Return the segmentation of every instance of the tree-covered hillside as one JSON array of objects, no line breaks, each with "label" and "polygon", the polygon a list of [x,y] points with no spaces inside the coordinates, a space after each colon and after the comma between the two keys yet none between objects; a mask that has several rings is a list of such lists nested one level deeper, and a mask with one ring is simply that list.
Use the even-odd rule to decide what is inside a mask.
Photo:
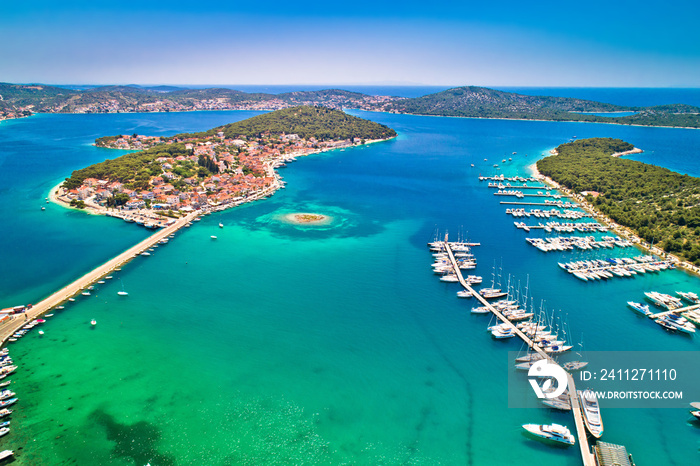
[{"label": "tree-covered hillside", "polygon": [[537,167],[540,172],[576,192],[594,191],[600,194],[596,197],[589,196],[588,200],[603,213],[619,224],[631,228],[643,239],[700,266],[700,178],[679,174],[668,169],[636,161],[609,156],[614,153],[631,149],[632,145],[621,140],[606,138],[583,139],[557,147],[558,155],[547,157],[537,162]]},{"label": "tree-covered hillside", "polygon": [[[379,106],[382,110],[400,113],[481,118],[495,118],[594,122],[659,126],[700,127],[700,108],[688,105],[676,104],[652,107],[627,107],[573,98],[523,95],[479,87],[469,86],[456,88],[416,98],[393,101]],[[638,112],[629,116],[604,116],[583,114],[578,112],[589,112],[598,113],[632,111]]]},{"label": "tree-covered hillside", "polygon": [[176,138],[209,136],[222,131],[227,138],[250,137],[256,137],[265,133],[273,135],[288,134],[295,134],[304,139],[314,138],[320,141],[335,139],[384,139],[396,136],[395,131],[384,125],[349,115],[341,111],[323,107],[305,106],[300,106],[280,110],[260,115],[238,122],[218,127],[203,133],[177,135]]}]

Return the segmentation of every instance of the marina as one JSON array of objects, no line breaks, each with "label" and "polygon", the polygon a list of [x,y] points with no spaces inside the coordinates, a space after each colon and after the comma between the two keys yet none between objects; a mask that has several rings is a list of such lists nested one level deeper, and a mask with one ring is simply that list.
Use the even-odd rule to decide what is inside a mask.
[{"label": "marina", "polygon": [[[93,426],[86,415],[102,406],[124,427],[140,422],[152,423],[156,419],[173,419],[169,425],[156,425],[162,432],[162,451],[172,453],[179,463],[202,464],[198,454],[203,449],[230,454],[233,448],[227,449],[231,436],[215,435],[215,426],[235,412],[251,412],[250,423],[234,422],[231,431],[235,436],[267,422],[283,427],[271,433],[282,435],[281,442],[287,441],[287,431],[295,435],[305,426],[307,416],[291,419],[300,429],[288,428],[282,417],[266,417],[260,406],[249,401],[257,394],[273,402],[282,395],[291,405],[286,412],[302,408],[306,414],[319,412],[318,424],[325,428],[320,433],[311,423],[309,431],[332,449],[349,452],[341,457],[325,458],[317,464],[379,464],[381,458],[367,456],[365,442],[343,443],[343,438],[366,439],[379,445],[375,451],[389,462],[411,462],[429,464],[490,464],[502,466],[514,461],[524,464],[573,465],[580,464],[579,447],[549,448],[525,436],[521,426],[526,423],[567,425],[575,437],[575,425],[567,413],[556,414],[543,406],[534,416],[506,407],[501,384],[494,383],[504,371],[482,369],[470,355],[479,354],[489,367],[505,355],[491,348],[500,345],[519,347],[520,339],[516,336],[508,340],[494,340],[484,329],[491,313],[484,316],[484,325],[473,326],[477,318],[468,314],[472,304],[481,305],[475,298],[457,300],[455,292],[462,287],[439,282],[435,276],[429,285],[445,294],[425,293],[425,280],[433,276],[423,247],[437,221],[456,231],[464,223],[465,211],[456,201],[465,188],[477,191],[478,196],[470,209],[486,206],[484,215],[477,211],[479,222],[474,221],[468,227],[474,238],[482,241],[482,250],[474,249],[479,262],[476,270],[462,272],[466,281],[468,274],[483,275],[484,286],[490,286],[491,263],[503,257],[504,269],[524,278],[527,273],[534,277],[532,289],[537,296],[546,297],[551,307],[567,309],[572,327],[585,333],[587,346],[593,349],[606,346],[613,349],[628,347],[641,351],[646,344],[680,350],[691,349],[691,339],[668,335],[655,325],[642,324],[632,310],[622,309],[628,299],[644,300],[639,288],[645,281],[644,291],[655,289],[672,293],[674,289],[691,290],[697,288],[679,271],[652,274],[636,280],[612,280],[594,290],[578,280],[571,280],[555,266],[558,259],[543,254],[521,242],[524,236],[512,228],[513,219],[536,224],[545,219],[507,218],[491,194],[493,190],[479,189],[473,175],[483,168],[475,168],[465,175],[451,159],[439,168],[418,160],[407,170],[397,169],[398,180],[421,195],[413,197],[402,190],[381,190],[374,194],[372,184],[360,182],[358,192],[352,196],[342,193],[358,181],[353,174],[352,185],[344,180],[348,172],[357,173],[372,169],[370,180],[381,180],[387,153],[377,144],[375,148],[358,151],[363,156],[355,163],[350,156],[342,158],[343,172],[334,177],[331,164],[318,157],[295,165],[284,174],[290,181],[287,189],[261,205],[224,213],[221,217],[226,229],[218,230],[218,216],[194,223],[190,231],[182,230],[176,241],[146,260],[139,260],[124,268],[124,274],[114,274],[114,279],[123,279],[130,296],[123,299],[115,294],[122,285],[113,283],[96,293],[99,297],[85,298],[78,296],[76,305],[65,304],[67,309],[45,327],[47,337],[39,339],[36,328],[11,348],[14,358],[22,361],[17,376],[8,376],[5,380],[19,377],[16,383],[25,386],[15,389],[21,400],[8,409],[16,411],[11,434],[5,437],[6,447],[25,457],[40,450],[47,464],[70,461],[70,453],[88,449],[108,457],[114,443],[105,441],[96,429],[87,430],[84,426]],[[692,438],[697,429],[687,427],[687,413],[638,413],[627,410],[610,409],[601,400],[607,429],[602,439],[624,444],[640,458],[640,463],[693,464],[697,457]],[[252,249],[274,253],[284,279],[269,285],[250,283],[247,287],[256,298],[240,302],[240,320],[230,313],[214,313],[205,327],[226,329],[233,342],[218,341],[210,336],[215,332],[206,328],[193,329],[192,312],[195,306],[210,309],[225,308],[225,300],[212,299],[189,288],[206,289],[210,286],[223,289],[229,282],[243,280],[247,276],[264,276],[265,270],[252,261],[240,260],[247,253],[235,251],[232,238]],[[281,213],[309,209],[304,203],[316,200],[325,205],[354,206],[348,214],[338,215],[347,225],[324,234],[316,232],[301,234],[290,228],[277,228],[258,219],[269,212],[280,209]],[[8,293],[9,304],[38,301],[94,267],[75,263],[68,254],[43,260],[67,272],[46,279],[50,289],[46,292],[41,288],[35,269],[19,270],[14,273],[30,276],[41,292],[23,295]],[[443,200],[424,195],[417,184],[412,184],[412,175],[432,168],[447,172],[446,179],[456,190],[445,190],[444,215],[431,210],[428,201],[442,205]],[[179,385],[179,378],[166,376],[159,368],[169,363],[157,357],[172,352],[173,358],[189,357],[190,352],[202,360],[200,367],[193,369],[191,390]],[[168,407],[166,401],[177,395],[200,398],[202,409],[212,413],[211,421],[193,419]],[[246,403],[226,405],[200,379],[227,395],[233,380],[240,380],[239,388]],[[103,229],[106,237],[112,228],[117,233],[130,226],[110,219],[90,218],[98,236]],[[53,216],[47,227],[63,222],[75,229],[84,215],[78,212],[67,218],[54,218],[56,209],[50,206],[44,214]],[[43,242],[26,233],[19,225],[35,226],[41,232],[41,224],[35,224],[28,215],[17,220],[18,229],[37,247]],[[245,355],[240,362],[251,361],[246,369],[207,355],[230,355],[238,360],[239,349]],[[354,399],[349,392],[365,393],[367,379],[378,382],[371,398]],[[138,400],[156,396],[152,414],[138,412]],[[491,447],[495,438],[508,445],[511,455],[494,455]],[[230,263],[231,276],[223,280],[207,272],[220,268],[223,262]],[[91,263],[98,264],[116,255],[101,245]],[[97,375],[109,385],[119,388],[99,393],[90,379]],[[663,438],[677,440],[675,449],[668,451],[648,438]],[[287,297],[310,296],[314,299],[304,300],[297,306],[275,298],[278,294]],[[65,400],[72,396],[77,399],[90,391],[94,392],[82,400],[82,408],[66,411],[73,403]],[[47,422],[51,419],[61,420],[72,431],[55,440],[62,430]],[[54,248],[60,235],[49,228],[45,240],[48,247]],[[25,446],[20,443],[19,428],[38,440]],[[420,414],[423,409],[429,410],[422,435],[415,436],[421,419]],[[197,269],[197,253],[217,249],[220,257],[206,256],[199,260],[201,266]],[[601,322],[621,331],[615,341],[605,342],[611,336]],[[133,354],[127,348],[143,346],[138,365],[133,363]],[[380,421],[378,413],[387,413],[389,418],[400,416],[402,423]],[[114,365],[109,374],[105,369],[95,370],[107,357]],[[172,287],[167,284],[179,278],[193,284],[186,287]],[[419,119],[422,126],[433,132],[434,118]],[[415,437],[416,454],[401,449],[396,445],[411,444]],[[59,180],[74,168],[70,166],[50,175]],[[397,267],[393,263],[393,257],[382,258],[395,250],[402,257]],[[308,264],[285,264],[293,261],[293,257],[308,257]],[[275,335],[274,351],[263,348],[271,335]],[[133,330],[132,336],[117,327],[120,320]],[[426,131],[414,132],[406,124],[406,140]],[[370,219],[380,225],[384,233],[367,227]],[[541,143],[543,149],[562,135],[557,134]],[[191,342],[186,352],[178,349],[183,338]],[[237,454],[253,454],[262,450],[234,449]],[[559,261],[572,261],[588,254],[596,256],[589,251]],[[294,273],[304,274],[310,284],[305,287]],[[95,129],[101,134],[116,134],[123,130]],[[518,149],[519,153],[538,153],[536,147]],[[219,235],[218,242],[209,247],[209,234]],[[629,128],[607,125],[604,130],[625,131]],[[81,446],[86,434],[93,440],[87,449]],[[70,370],[60,379],[53,378],[69,364]],[[408,152],[398,151],[403,160],[413,163]],[[331,259],[340,266],[338,275],[328,263]],[[471,121],[455,121],[462,131]],[[131,230],[146,236],[147,230],[131,226]],[[94,317],[99,324],[92,331],[88,322]],[[514,159],[513,170],[520,170],[521,159]],[[412,249],[417,243],[420,248],[416,258],[412,257]],[[375,202],[369,193],[383,196],[382,202]],[[297,197],[294,204],[287,205],[286,196]],[[416,259],[416,267],[406,267],[406,261]],[[400,116],[386,116],[389,122],[400,121]],[[215,455],[218,462],[226,463],[223,453]],[[197,435],[197,430],[210,431],[212,436]],[[322,182],[316,178],[321,172],[330,182]],[[66,337],[71,344],[52,344]],[[387,276],[381,281],[376,273],[384,270]],[[120,356],[118,343],[124,344],[124,357]],[[270,305],[261,301],[259,296],[269,296]],[[350,221],[366,228],[348,228]],[[335,254],[333,250],[352,251],[352,254]],[[161,281],[154,273],[162,270],[165,275]],[[391,200],[391,212],[381,207]],[[86,237],[94,236],[93,230],[84,229]],[[454,436],[447,433],[446,426],[454,427]],[[124,463],[147,464],[127,458]],[[405,221],[409,218],[420,224],[415,227]],[[27,198],[32,194],[26,192],[12,188]],[[304,391],[314,394],[314,399],[306,399]],[[289,463],[300,463],[299,457],[291,457]],[[23,424],[18,414],[32,420]],[[459,377],[460,373],[466,375],[469,386]],[[281,448],[275,448],[270,454],[284,453]],[[380,156],[370,157],[372,150],[380,151]],[[298,190],[300,180],[304,182],[305,191]],[[120,337],[112,344],[108,341],[113,335]],[[275,376],[267,366],[279,368]],[[85,389],[81,390],[77,382],[84,380]],[[318,302],[319,312],[313,312],[314,302]],[[7,254],[13,263],[18,263],[13,254]],[[466,138],[458,138],[460,144],[469,143]],[[362,296],[363,300],[351,298],[354,293]],[[95,357],[90,357],[90,348],[95,348]],[[369,298],[377,306],[366,306]],[[372,307],[371,312],[364,312],[363,306]],[[327,382],[341,378],[342,384]],[[27,389],[32,385],[37,387],[36,393]],[[570,137],[571,130],[567,129],[563,137]],[[350,297],[346,300],[337,298],[339,294]],[[97,162],[103,160],[105,155],[98,154]],[[395,398],[388,396],[385,392],[395,392]],[[65,388],[54,382],[69,383]],[[148,118],[158,118],[163,115],[152,114]],[[34,209],[33,215],[40,216],[39,209]],[[257,362],[263,366],[252,371]],[[82,460],[81,464],[99,464]],[[22,199],[18,199],[17,205],[23,207]],[[619,256],[610,250],[608,256]],[[68,381],[69,372],[76,375]],[[133,307],[134,313],[128,312],[128,306]],[[317,354],[307,349],[318,348]],[[188,115],[167,115],[180,118]],[[307,167],[317,167],[306,173]],[[563,222],[571,220],[549,218]],[[120,360],[130,358],[130,364]],[[376,417],[376,429],[371,422]],[[391,227],[398,222],[400,229]],[[663,156],[657,148],[658,159]],[[31,351],[31,358],[23,355]],[[53,357],[48,346],[53,346]],[[333,399],[342,397],[342,403]],[[28,210],[36,206],[35,200]],[[678,133],[684,130],[667,130]],[[62,237],[69,238],[67,231]]]},{"label": "marina", "polygon": [[[463,288],[471,293],[475,298],[481,302],[482,306],[498,318],[501,322],[504,334],[511,334],[518,337],[534,352],[541,358],[547,360],[553,364],[559,365],[548,353],[532,340],[512,322],[500,311],[492,305],[469,285],[464,279],[459,268],[447,238],[444,243],[444,248],[448,255],[453,266],[453,270]],[[568,382],[569,398],[576,427],[578,441],[580,449],[582,462],[584,466],[597,466],[589,444],[583,417],[583,411],[579,403],[574,379],[569,371],[567,372]]]},{"label": "marina", "polygon": [[[576,233],[603,232],[607,232],[608,228],[605,226],[596,222],[567,223],[555,222],[548,222],[544,224],[540,223],[536,225],[528,225],[523,222],[514,222],[515,227],[527,231],[541,229],[549,233],[553,231],[559,233]],[[547,212],[547,216],[551,215],[551,212]],[[536,217],[543,216],[538,212],[541,215],[536,215]]]},{"label": "marina", "polygon": [[626,240],[622,240],[618,238],[608,236],[597,239],[592,236],[579,236],[575,237],[561,237],[539,238],[525,238],[526,242],[543,252],[572,250],[576,248],[580,250],[590,250],[602,248],[612,248],[617,247],[622,248],[631,247],[632,243]]}]

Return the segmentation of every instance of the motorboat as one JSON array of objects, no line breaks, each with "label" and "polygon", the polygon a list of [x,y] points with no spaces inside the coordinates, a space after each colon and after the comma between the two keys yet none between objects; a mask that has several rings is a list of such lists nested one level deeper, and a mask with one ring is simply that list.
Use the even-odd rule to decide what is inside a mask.
[{"label": "motorboat", "polygon": [[18,398],[10,398],[12,399],[4,400],[0,401],[0,408],[4,408],[12,405],[18,401]]},{"label": "motorboat", "polygon": [[4,428],[0,428],[0,437],[5,435],[9,433],[10,429],[6,427],[2,427]]},{"label": "motorboat", "polygon": [[670,325],[675,327],[678,330],[684,333],[691,334],[695,333],[696,329],[694,325],[684,318],[675,314],[667,314],[659,319]]},{"label": "motorboat", "polygon": [[471,292],[468,290],[462,290],[457,292],[457,296],[460,298],[469,298],[473,296]]},{"label": "motorboat", "polygon": [[567,427],[559,424],[544,425],[530,424],[524,424],[522,427],[531,434],[544,439],[568,445],[575,445],[575,438]]},{"label": "motorboat", "polygon": [[523,356],[516,358],[516,362],[523,362],[538,361],[542,359],[545,359],[545,357],[538,353],[534,352],[531,353],[530,353],[525,356]]},{"label": "motorboat", "polygon": [[570,411],[571,407],[570,396],[568,391],[566,391],[559,396],[555,398],[542,400],[542,401],[546,406],[564,411]]},{"label": "motorboat", "polygon": [[588,362],[582,361],[571,361],[563,364],[563,368],[568,371],[577,371],[588,365]]},{"label": "motorboat", "polygon": [[217,238],[217,236],[213,235],[212,235],[209,237],[213,240],[216,240]]},{"label": "motorboat", "polygon": [[651,315],[652,313],[649,308],[649,305],[630,301],[626,303],[628,304],[628,306],[633,310],[638,313],[645,316]]},{"label": "motorboat", "polygon": [[8,409],[0,409],[0,418],[6,417],[12,413],[12,410]]},{"label": "motorboat", "polygon": [[700,304],[700,298],[696,293],[690,292],[682,292],[676,291],[676,294],[687,301],[692,303],[695,304]]},{"label": "motorboat", "polygon": [[661,326],[665,329],[669,331],[674,332],[678,330],[677,327],[674,326],[659,318],[660,319],[655,319],[654,322]]},{"label": "motorboat", "polygon": [[97,322],[94,318],[92,321],[91,319],[91,325],[94,326],[98,323]]},{"label": "motorboat", "polygon": [[457,282],[459,281],[458,277],[454,274],[448,274],[446,275],[445,275],[440,278],[440,281],[447,282]]},{"label": "motorboat", "polygon": [[11,391],[12,390],[2,390],[4,391],[0,391],[0,401],[3,400],[7,400],[5,399],[11,398],[16,395],[16,393]]},{"label": "motorboat", "polygon": [[511,327],[506,327],[501,325],[496,327],[491,330],[492,336],[497,339],[506,339],[514,337],[515,333]]},{"label": "motorboat", "polygon": [[603,431],[603,424],[601,416],[599,403],[595,392],[588,390],[584,391],[578,391],[578,395],[584,416],[584,420],[587,430],[596,438],[601,438]]}]

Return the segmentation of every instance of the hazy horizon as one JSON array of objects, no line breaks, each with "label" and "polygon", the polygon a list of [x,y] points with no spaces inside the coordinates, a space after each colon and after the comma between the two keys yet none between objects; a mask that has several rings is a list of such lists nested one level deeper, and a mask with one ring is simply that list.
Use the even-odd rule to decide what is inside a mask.
[{"label": "hazy horizon", "polygon": [[222,0],[204,0],[194,3],[177,0],[124,1],[107,5],[81,0],[68,0],[59,3],[39,0],[30,3],[14,2],[4,6],[0,22],[0,49],[3,59],[0,69],[4,81],[18,83],[176,83],[245,82],[271,85],[343,83],[347,85],[407,85],[453,87],[455,82],[481,86],[683,88],[700,87],[700,48],[696,47],[695,20],[700,14],[700,4],[686,0],[677,1],[672,8],[631,7],[601,0],[591,0],[583,9],[548,0],[532,4],[506,0],[498,5],[444,2],[427,4],[413,0],[401,3],[360,0],[351,6],[304,0],[291,4],[274,0],[232,5]]}]

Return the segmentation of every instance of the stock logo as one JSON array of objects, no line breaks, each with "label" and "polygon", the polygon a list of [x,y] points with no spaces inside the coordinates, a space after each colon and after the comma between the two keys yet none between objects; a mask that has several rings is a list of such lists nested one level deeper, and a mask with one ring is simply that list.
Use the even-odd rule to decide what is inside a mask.
[{"label": "stock logo", "polygon": [[[528,377],[542,378],[546,378],[541,387],[536,379],[529,379],[529,382],[538,398],[543,399],[549,399],[556,398],[565,392],[567,385],[567,374],[565,370],[558,365],[550,363],[545,359],[536,362],[529,368]],[[556,388],[552,386],[552,380],[556,380]]]}]

